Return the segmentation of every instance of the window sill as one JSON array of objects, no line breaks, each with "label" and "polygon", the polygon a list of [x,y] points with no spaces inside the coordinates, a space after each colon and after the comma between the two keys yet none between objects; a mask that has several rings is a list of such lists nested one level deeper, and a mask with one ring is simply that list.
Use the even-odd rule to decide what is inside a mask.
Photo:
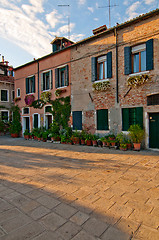
[{"label": "window sill", "polygon": [[67,88],[69,86],[62,86],[64,87],[59,87],[56,89],[62,89],[60,90]]},{"label": "window sill", "polygon": [[52,89],[47,89],[49,90],[42,90],[42,92],[47,92],[51,90]]},{"label": "window sill", "polygon": [[108,77],[107,79],[97,80],[93,83],[99,83],[105,81],[109,81]]},{"label": "window sill", "polygon": [[142,71],[144,72],[140,72],[129,74],[129,77],[136,76],[144,74],[147,74],[151,71]]}]

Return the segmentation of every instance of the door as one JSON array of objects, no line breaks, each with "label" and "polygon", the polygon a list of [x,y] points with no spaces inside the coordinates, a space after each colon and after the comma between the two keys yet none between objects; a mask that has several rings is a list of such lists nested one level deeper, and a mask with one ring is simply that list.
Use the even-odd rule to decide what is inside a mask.
[{"label": "door", "polygon": [[159,148],[159,113],[153,113],[149,114],[149,147],[152,148]]},{"label": "door", "polygon": [[49,129],[50,127],[51,122],[52,124],[52,115],[45,115],[45,125],[46,129]]},{"label": "door", "polygon": [[28,117],[23,117],[23,133],[24,133],[26,129],[30,131],[30,118]]}]

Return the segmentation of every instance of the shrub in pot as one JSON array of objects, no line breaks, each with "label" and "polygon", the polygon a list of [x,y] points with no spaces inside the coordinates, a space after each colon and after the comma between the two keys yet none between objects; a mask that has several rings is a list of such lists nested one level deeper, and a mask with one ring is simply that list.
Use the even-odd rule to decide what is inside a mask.
[{"label": "shrub in pot", "polygon": [[141,128],[140,125],[136,124],[137,125],[131,125],[129,129],[128,130],[129,135],[132,141],[134,146],[134,150],[138,150],[138,152],[141,148],[141,143],[145,135],[145,133],[144,129]]},{"label": "shrub in pot", "polygon": [[29,139],[30,135],[29,130],[27,128],[24,133],[24,137],[27,141]]},{"label": "shrub in pot", "polygon": [[12,110],[13,110],[13,120],[10,124],[9,129],[10,132],[12,137],[19,137],[19,135],[22,129],[20,117],[20,110],[18,106],[16,106],[18,105],[14,106]]},{"label": "shrub in pot", "polygon": [[98,145],[97,141],[99,137],[96,135],[92,135],[92,143],[94,147],[97,147]]}]

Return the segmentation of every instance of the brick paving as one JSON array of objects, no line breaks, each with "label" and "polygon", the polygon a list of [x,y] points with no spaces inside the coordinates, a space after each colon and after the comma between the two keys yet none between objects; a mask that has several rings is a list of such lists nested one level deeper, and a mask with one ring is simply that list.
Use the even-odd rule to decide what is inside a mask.
[{"label": "brick paving", "polygon": [[7,136],[0,136],[0,240],[21,240],[25,239],[42,240],[128,240],[138,240],[142,239],[147,240],[159,240],[159,152],[147,151],[136,152],[132,151],[123,152],[119,150],[81,146],[75,146],[31,141],[27,141],[21,138],[17,139],[13,139]]}]

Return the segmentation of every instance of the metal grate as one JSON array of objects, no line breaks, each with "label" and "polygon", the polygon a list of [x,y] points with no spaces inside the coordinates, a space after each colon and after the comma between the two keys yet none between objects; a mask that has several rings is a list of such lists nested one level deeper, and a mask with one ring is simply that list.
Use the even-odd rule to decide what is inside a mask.
[{"label": "metal grate", "polygon": [[159,105],[159,94],[155,94],[155,95],[148,96],[147,99],[147,103],[148,107],[150,105]]}]

